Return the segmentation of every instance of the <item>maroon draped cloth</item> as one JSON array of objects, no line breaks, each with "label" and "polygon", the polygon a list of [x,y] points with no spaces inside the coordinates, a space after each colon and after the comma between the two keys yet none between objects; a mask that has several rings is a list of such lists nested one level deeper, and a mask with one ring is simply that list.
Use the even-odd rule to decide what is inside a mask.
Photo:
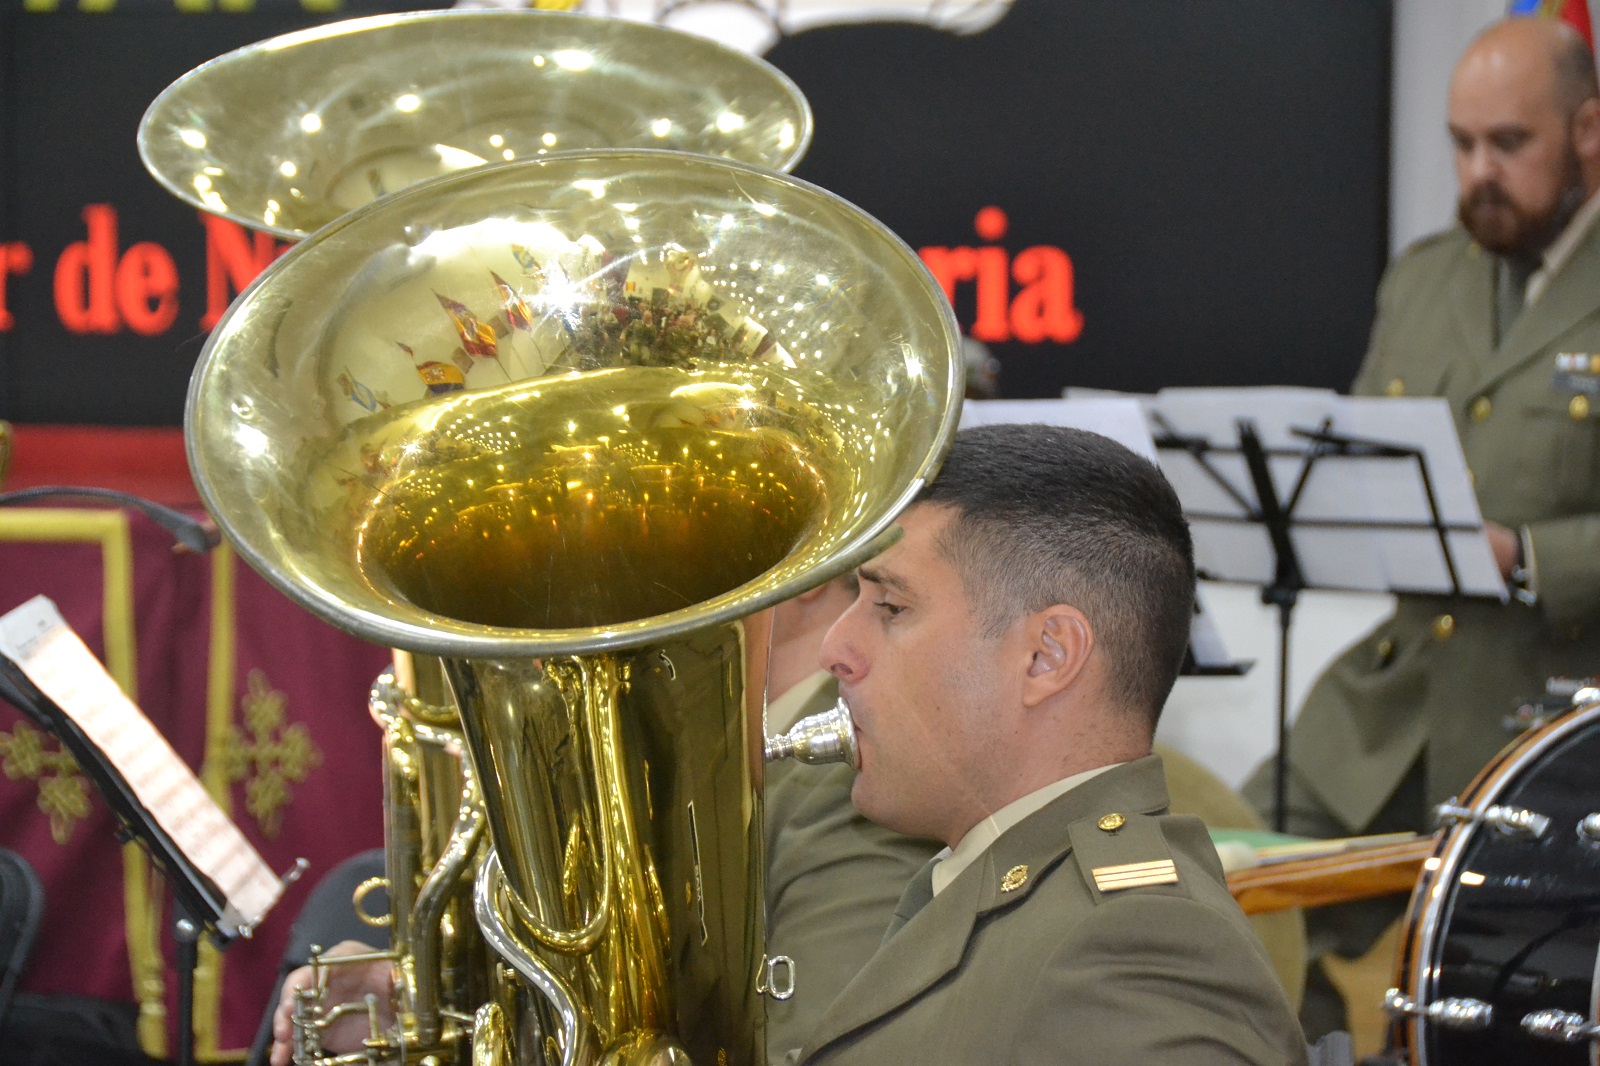
[{"label": "maroon draped cloth", "polygon": [[[133,553],[132,595],[137,647],[137,703],[193,770],[232,768],[228,794],[232,817],[274,870],[288,870],[300,856],[311,861],[310,873],[287,891],[250,940],[236,940],[224,950],[219,1010],[197,1016],[200,1055],[247,1048],[271,990],[290,925],[316,878],[346,856],[382,844],[382,776],[380,735],[366,712],[367,692],[390,653],[331,628],[293,603],[234,558],[232,615],[213,618],[213,559],[174,552],[169,534],[129,511]],[[21,986],[24,991],[134,1000],[125,917],[128,890],[113,816],[91,788],[86,817],[53,820],[39,806],[64,787],[54,754],[61,747],[8,705],[0,704],[0,843],[26,857],[42,877],[46,898],[43,923]],[[0,613],[38,594],[48,595],[91,648],[103,657],[101,552],[98,544],[0,542]],[[225,721],[208,720],[208,679],[213,641],[231,634],[236,649]],[[176,1018],[169,912],[161,919],[168,1019]],[[164,884],[156,881],[155,898],[171,900]]]}]

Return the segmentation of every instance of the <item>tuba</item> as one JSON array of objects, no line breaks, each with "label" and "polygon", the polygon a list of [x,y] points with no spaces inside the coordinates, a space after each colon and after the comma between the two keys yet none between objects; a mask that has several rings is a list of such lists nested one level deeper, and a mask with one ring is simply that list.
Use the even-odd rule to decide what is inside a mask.
[{"label": "tuba", "polygon": [[[830,193],[763,167],[681,151],[616,149],[551,154],[429,178],[323,223],[243,292],[212,333],[193,375],[185,420],[190,466],[207,507],[244,559],[294,600],[343,629],[403,652],[370,701],[385,738],[389,923],[399,1011],[393,1026],[380,1025],[371,1004],[330,1005],[310,989],[296,1019],[298,1062],[433,1061],[494,1066],[764,1062],[762,994],[781,995],[795,975],[764,955],[760,779],[764,750],[848,748],[849,729],[769,747],[762,732],[768,608],[859,564],[894,536],[893,521],[935,469],[957,421],[962,369],[953,311],[914,253],[876,221]],[[342,1060],[321,1050],[320,1032],[350,1010],[372,1017],[366,1053]],[[740,128],[738,108],[722,104],[704,129]]]}]

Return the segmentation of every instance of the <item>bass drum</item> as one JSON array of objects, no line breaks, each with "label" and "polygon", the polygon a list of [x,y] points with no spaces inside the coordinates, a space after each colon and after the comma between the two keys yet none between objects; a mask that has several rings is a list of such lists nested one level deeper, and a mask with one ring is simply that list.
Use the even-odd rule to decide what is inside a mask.
[{"label": "bass drum", "polygon": [[1388,993],[1387,1006],[1395,1020],[1390,1042],[1412,1066],[1595,1066],[1600,1049],[1597,996],[1600,942],[1600,703],[1591,699],[1507,746],[1470,784],[1460,800],[1439,809],[1446,830],[1418,880],[1406,919],[1406,937],[1398,961],[1399,986]]}]

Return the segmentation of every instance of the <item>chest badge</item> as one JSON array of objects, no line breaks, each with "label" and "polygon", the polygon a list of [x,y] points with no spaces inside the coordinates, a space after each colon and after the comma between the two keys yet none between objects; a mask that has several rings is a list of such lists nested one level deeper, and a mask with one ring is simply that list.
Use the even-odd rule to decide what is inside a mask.
[{"label": "chest badge", "polygon": [[1573,417],[1579,419],[1586,417],[1591,396],[1600,395],[1600,353],[1563,352],[1556,355],[1551,384],[1552,390],[1576,394],[1573,399],[1584,399],[1584,411],[1582,415],[1572,411]]}]

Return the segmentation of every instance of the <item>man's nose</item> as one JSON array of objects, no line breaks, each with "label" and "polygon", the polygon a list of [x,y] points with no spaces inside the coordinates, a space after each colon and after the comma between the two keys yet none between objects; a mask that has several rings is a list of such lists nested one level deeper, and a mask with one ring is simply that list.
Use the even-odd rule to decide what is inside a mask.
[{"label": "man's nose", "polygon": [[855,681],[865,674],[864,662],[851,635],[851,622],[855,611],[853,606],[838,618],[825,635],[819,650],[819,665],[842,681]]},{"label": "man's nose", "polygon": [[1466,192],[1484,182],[1498,177],[1498,162],[1487,145],[1479,144],[1465,150],[1458,150],[1461,164],[1461,171]]}]

